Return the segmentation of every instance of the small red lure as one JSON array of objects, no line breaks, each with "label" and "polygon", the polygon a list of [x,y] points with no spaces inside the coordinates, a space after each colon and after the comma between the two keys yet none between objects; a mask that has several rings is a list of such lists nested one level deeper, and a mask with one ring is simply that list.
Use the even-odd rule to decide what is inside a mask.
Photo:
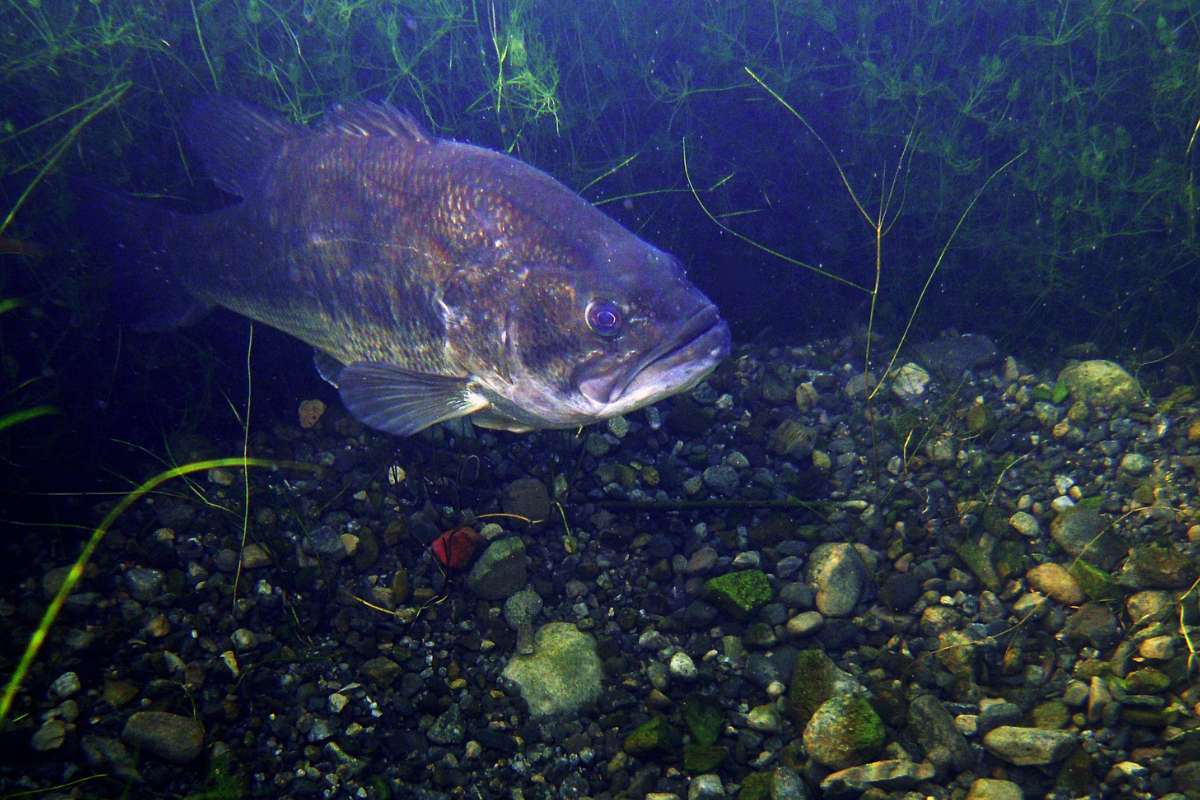
[{"label": "small red lure", "polygon": [[442,533],[430,544],[429,548],[435,559],[444,567],[450,569],[461,569],[467,565],[482,541],[482,537],[472,528],[464,526]]}]

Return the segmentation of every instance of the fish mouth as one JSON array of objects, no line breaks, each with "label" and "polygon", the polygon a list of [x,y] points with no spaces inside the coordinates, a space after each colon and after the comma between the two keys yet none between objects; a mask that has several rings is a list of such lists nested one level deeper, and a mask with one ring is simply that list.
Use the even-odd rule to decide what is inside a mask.
[{"label": "fish mouth", "polygon": [[728,325],[720,316],[716,307],[710,304],[688,319],[676,334],[645,355],[633,370],[628,371],[625,380],[609,384],[606,392],[597,384],[593,395],[585,384],[582,388],[585,394],[604,404],[630,410],[693,387],[706,377],[730,352],[731,335]]}]

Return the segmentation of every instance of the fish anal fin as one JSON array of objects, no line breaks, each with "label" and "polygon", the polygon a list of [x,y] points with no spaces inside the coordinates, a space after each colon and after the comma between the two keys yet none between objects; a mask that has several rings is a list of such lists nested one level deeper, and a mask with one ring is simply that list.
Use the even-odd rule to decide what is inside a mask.
[{"label": "fish anal fin", "polygon": [[417,373],[390,364],[377,362],[355,362],[343,368],[338,376],[338,386],[343,402],[355,417],[370,426],[394,435],[407,436],[439,422],[473,413],[487,406],[487,401],[471,389],[469,380],[465,378]]},{"label": "fish anal fin", "polygon": [[314,348],[314,363],[320,376],[327,382],[336,388],[339,388],[339,381],[341,373],[344,369],[344,364],[330,354],[320,349]]}]

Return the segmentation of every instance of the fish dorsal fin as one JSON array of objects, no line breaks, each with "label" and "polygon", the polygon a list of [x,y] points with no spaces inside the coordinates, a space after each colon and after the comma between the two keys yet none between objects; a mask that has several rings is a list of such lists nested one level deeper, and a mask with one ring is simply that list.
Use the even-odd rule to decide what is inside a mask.
[{"label": "fish dorsal fin", "polygon": [[322,350],[314,348],[314,363],[321,377],[327,382],[338,389],[340,375],[345,366],[333,356]]},{"label": "fish dorsal fin", "polygon": [[185,128],[188,143],[199,153],[209,175],[221,189],[245,198],[257,185],[264,170],[274,162],[287,142],[305,134],[306,130],[279,117],[238,101],[226,98],[209,97],[195,102],[188,113]]},{"label": "fish dorsal fin", "polygon": [[471,389],[468,379],[411,372],[391,364],[376,362],[356,362],[343,368],[338,376],[339,391],[344,403],[355,417],[374,428],[399,436],[408,436],[438,422],[470,414],[487,406],[487,401]]},{"label": "fish dorsal fin", "polygon": [[360,137],[387,137],[405,139],[418,144],[428,144],[432,141],[412,116],[386,104],[358,103],[347,106],[338,105],[331,109],[326,116],[326,131]]}]

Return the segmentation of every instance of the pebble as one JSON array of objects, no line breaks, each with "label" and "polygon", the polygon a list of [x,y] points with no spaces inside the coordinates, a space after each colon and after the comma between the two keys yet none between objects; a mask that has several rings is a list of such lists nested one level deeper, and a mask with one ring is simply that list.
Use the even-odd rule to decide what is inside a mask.
[{"label": "pebble", "polygon": [[252,543],[245,546],[241,552],[241,563],[243,568],[248,569],[256,569],[270,566],[272,562],[270,556],[262,546]]},{"label": "pebble", "polygon": [[[323,525],[309,530],[305,536],[305,540],[312,553],[320,558],[328,559],[337,563],[347,558],[350,554],[341,535],[328,525]],[[237,557],[235,553],[235,565]]]},{"label": "pebble", "polygon": [[1024,800],[1024,795],[1019,785],[1009,780],[978,778],[972,784],[965,800]]},{"label": "pebble", "polygon": [[770,800],[808,800],[809,794],[800,775],[795,770],[785,767],[778,767],[772,772],[770,786]]},{"label": "pebble", "polygon": [[1126,603],[1126,609],[1134,626],[1138,626],[1151,622],[1161,621],[1172,615],[1175,607],[1174,599],[1168,592],[1151,590],[1138,592],[1130,596]]},{"label": "pebble", "polygon": [[703,483],[714,493],[731,498],[736,496],[740,490],[740,480],[737,470],[728,465],[719,465],[706,468],[702,474]]},{"label": "pebble", "polygon": [[239,628],[230,635],[236,651],[243,652],[250,650],[256,647],[259,642],[259,638],[256,633],[246,628]]},{"label": "pebble", "polygon": [[698,678],[698,670],[692,658],[683,652],[677,652],[671,658],[669,664],[669,670],[671,675],[682,680],[690,681]]},{"label": "pebble", "polygon": [[606,422],[606,427],[609,433],[622,440],[628,433],[630,428],[628,420],[624,416],[618,415],[608,419]]},{"label": "pebble", "polygon": [[712,800],[725,796],[725,790],[720,777],[715,774],[703,774],[692,778],[688,790],[688,800]]},{"label": "pebble", "polygon": [[687,561],[684,570],[685,574],[694,575],[698,575],[703,574],[711,570],[717,563],[718,559],[718,555],[715,549],[711,547],[704,547],[697,550]]},{"label": "pebble", "polygon": [[954,719],[941,701],[930,693],[914,699],[909,705],[909,725],[914,737],[925,752],[927,760],[939,769],[966,769],[974,762],[974,755],[968,742],[957,726]]},{"label": "pebble", "polygon": [[786,625],[786,629],[789,634],[798,637],[808,636],[818,631],[823,625],[825,620],[821,613],[814,611],[808,611],[799,614],[789,619]]},{"label": "pebble", "polygon": [[448,710],[439,716],[428,730],[426,734],[430,741],[436,744],[443,745],[455,744],[465,740],[465,723],[462,716],[460,706],[454,702]]},{"label": "pebble", "polygon": [[79,676],[72,670],[61,675],[52,682],[50,687],[52,692],[58,697],[62,699],[68,698],[80,691],[82,686]]},{"label": "pebble", "polygon": [[1171,661],[1176,655],[1175,638],[1170,635],[1163,635],[1149,638],[1142,642],[1138,648],[1139,655],[1146,659],[1154,661]]},{"label": "pebble", "polygon": [[37,752],[45,752],[58,749],[63,745],[67,734],[67,723],[59,719],[51,719],[44,723],[33,735],[30,740],[30,747]]},{"label": "pebble", "polygon": [[1152,460],[1140,453],[1128,453],[1122,459],[1119,466],[1120,471],[1135,477],[1140,477],[1148,474],[1153,466]]},{"label": "pebble", "polygon": [[488,600],[503,600],[523,589],[527,581],[527,564],[526,547],[521,538],[515,536],[498,540],[491,543],[473,566],[467,576],[466,585],[478,597]]},{"label": "pebble", "polygon": [[772,703],[754,707],[747,716],[747,726],[752,730],[767,733],[778,733],[782,725],[782,720],[778,711]]},{"label": "pebble", "polygon": [[1041,527],[1036,517],[1024,511],[1018,511],[1009,518],[1009,524],[1020,534],[1030,539],[1037,539],[1041,534]]},{"label": "pebble", "polygon": [[166,577],[161,570],[145,568],[134,568],[127,571],[125,577],[131,595],[140,602],[149,603],[156,599],[165,583]]}]

